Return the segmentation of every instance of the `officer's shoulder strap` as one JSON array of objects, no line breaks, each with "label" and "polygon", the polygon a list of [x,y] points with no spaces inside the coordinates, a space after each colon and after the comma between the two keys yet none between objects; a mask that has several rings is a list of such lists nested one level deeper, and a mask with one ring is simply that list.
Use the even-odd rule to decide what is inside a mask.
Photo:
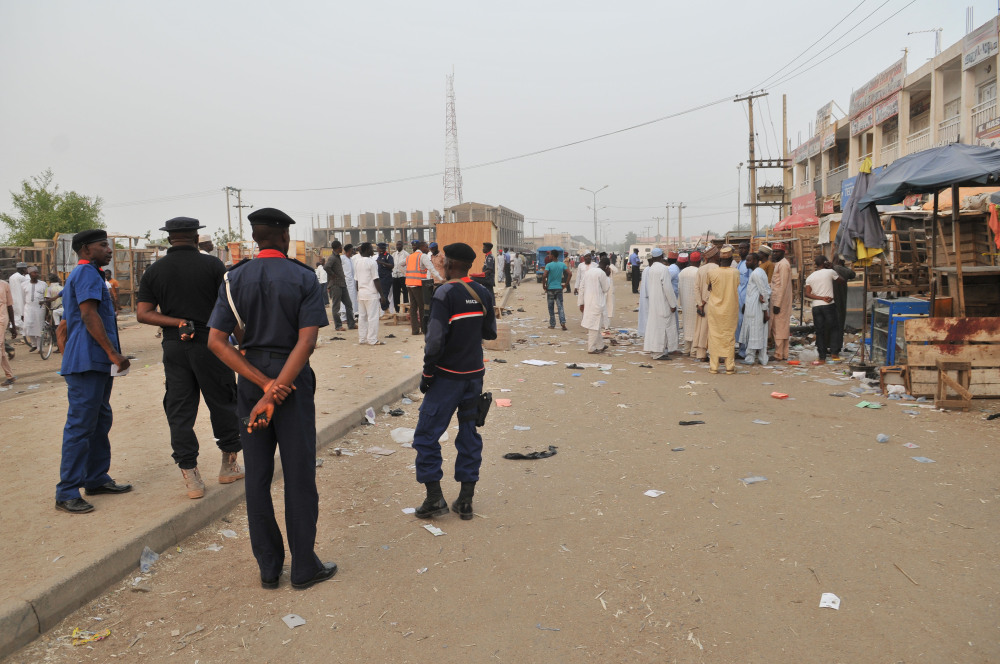
[{"label": "officer's shoulder strap", "polygon": [[315,274],[314,269],[294,258],[289,258],[288,260],[293,263],[309,271],[310,273]]},{"label": "officer's shoulder strap", "polygon": [[487,312],[487,308],[478,294],[471,286],[469,283],[460,279],[453,279],[446,282],[448,284],[461,284],[478,303],[482,309],[485,315]]},{"label": "officer's shoulder strap", "polygon": [[237,263],[227,268],[227,272],[232,271],[242,266],[247,263],[252,259],[249,258],[245,258]]}]

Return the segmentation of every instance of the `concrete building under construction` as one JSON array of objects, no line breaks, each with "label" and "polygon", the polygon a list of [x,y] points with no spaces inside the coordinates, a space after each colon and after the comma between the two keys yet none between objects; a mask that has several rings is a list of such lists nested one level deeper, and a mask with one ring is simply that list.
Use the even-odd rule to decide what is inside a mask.
[{"label": "concrete building under construction", "polygon": [[408,241],[414,239],[432,241],[435,237],[434,228],[441,219],[439,210],[432,210],[425,214],[423,211],[399,211],[392,213],[383,211],[378,213],[368,212],[358,213],[356,220],[349,214],[340,215],[339,221],[335,215],[328,215],[325,220],[325,224],[313,228],[312,237],[314,247],[328,247],[335,238],[346,244],[350,243],[357,245],[363,242],[383,242],[393,243],[398,240]]},{"label": "concrete building under construction", "polygon": [[499,205],[493,206],[473,202],[469,202],[446,208],[443,223],[478,221],[490,221],[497,227],[498,249],[509,248],[519,252],[523,252],[532,250],[525,244],[524,231],[524,215]]}]

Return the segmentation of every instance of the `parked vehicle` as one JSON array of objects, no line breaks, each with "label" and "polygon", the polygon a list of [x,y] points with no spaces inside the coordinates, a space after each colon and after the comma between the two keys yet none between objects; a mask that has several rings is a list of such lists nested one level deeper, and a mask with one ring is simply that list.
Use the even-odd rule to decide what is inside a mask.
[{"label": "parked vehicle", "polygon": [[538,283],[542,282],[544,278],[545,257],[549,252],[554,250],[558,252],[559,259],[565,261],[565,252],[561,247],[555,246],[543,246],[536,249],[536,265],[535,269],[536,279]]}]

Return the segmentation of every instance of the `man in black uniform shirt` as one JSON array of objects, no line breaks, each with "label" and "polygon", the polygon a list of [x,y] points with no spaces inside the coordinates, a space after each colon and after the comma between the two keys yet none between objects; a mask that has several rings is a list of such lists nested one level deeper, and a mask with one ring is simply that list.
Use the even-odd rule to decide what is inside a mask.
[{"label": "man in black uniform shirt", "polygon": [[482,439],[475,428],[484,375],[482,339],[496,339],[497,333],[493,296],[486,288],[472,281],[467,275],[476,256],[474,250],[463,242],[444,247],[446,283],[438,288],[433,297],[425,340],[424,365],[420,389],[426,396],[421,406],[413,444],[416,454],[416,480],[426,486],[426,499],[415,515],[424,519],[445,514],[450,511],[439,484],[443,476],[440,440],[457,409],[459,429],[455,444],[457,449],[454,477],[461,485],[460,494],[451,507],[464,520],[473,519],[472,500],[481,465]]},{"label": "man in black uniform shirt", "polygon": [[225,485],[243,478],[245,474],[237,459],[241,449],[236,412],[236,384],[233,372],[207,349],[208,323],[225,270],[223,263],[216,257],[200,253],[198,247],[198,230],[203,227],[197,219],[178,217],[167,221],[161,231],[167,231],[170,246],[165,257],[153,263],[142,276],[137,301],[137,321],[161,327],[165,386],[163,404],[170,431],[173,457],[184,477],[188,498],[196,499],[204,496],[205,488],[198,467],[199,444],[194,428],[201,394],[208,407],[214,435],[222,454],[219,482]]},{"label": "man in black uniform shirt", "polygon": [[[210,319],[209,349],[238,374],[238,415],[249,415],[240,431],[246,465],[246,499],[252,549],[260,569],[262,588],[277,589],[284,559],[284,542],[276,520],[270,493],[276,445],[280,455],[285,481],[285,522],[292,560],[290,577],[293,588],[303,589],[333,577],[337,570],[335,563],[322,563],[314,551],[319,498],[315,480],[316,440],[315,409],[315,375],[308,362],[316,344],[319,328],[328,325],[319,284],[312,269],[286,257],[290,241],[288,227],[295,222],[283,212],[268,207],[249,214],[254,239],[260,248],[257,258],[241,262],[227,274]],[[241,355],[227,340],[235,332],[246,355]]]}]

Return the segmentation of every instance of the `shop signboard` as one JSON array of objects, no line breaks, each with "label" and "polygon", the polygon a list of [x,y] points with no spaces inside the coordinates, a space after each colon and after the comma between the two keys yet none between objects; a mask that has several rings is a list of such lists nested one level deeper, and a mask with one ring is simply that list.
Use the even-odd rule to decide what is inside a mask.
[{"label": "shop signboard", "polygon": [[822,208],[821,213],[825,215],[834,213],[834,209],[835,203],[833,199],[828,197],[822,201]]},{"label": "shop signboard", "polygon": [[965,36],[963,47],[963,70],[966,70],[990,58],[994,58],[1000,48],[1000,37],[998,37],[998,17],[993,17],[987,23]]},{"label": "shop signboard", "polygon": [[854,137],[870,129],[874,126],[874,108],[870,108],[865,111],[851,120],[850,126],[851,136]]},{"label": "shop signboard", "polygon": [[827,126],[829,123],[833,113],[834,102],[830,101],[818,110],[816,116],[816,123],[815,125],[817,133]]},{"label": "shop signboard", "polygon": [[804,216],[812,217],[816,216],[816,193],[813,191],[809,193],[792,199],[791,202],[791,214],[800,214]]},{"label": "shop signboard", "polygon": [[905,76],[906,64],[904,57],[860,87],[851,95],[850,116],[854,118],[869,108],[903,88]]},{"label": "shop signboard", "polygon": [[817,135],[811,138],[808,142],[807,147],[808,157],[810,158],[814,157],[819,154],[820,150],[821,142],[821,137]]},{"label": "shop signboard", "polygon": [[836,127],[830,126],[823,131],[821,142],[821,150],[825,151],[832,148],[836,145]]},{"label": "shop signboard", "polygon": [[900,103],[900,93],[897,92],[892,96],[874,107],[874,123],[878,125],[898,115]]},{"label": "shop signboard", "polygon": [[803,143],[794,150],[793,155],[793,159],[794,163],[801,163],[807,160],[808,156],[808,143]]},{"label": "shop signboard", "polygon": [[[844,179],[841,184],[841,210],[846,210],[849,198],[850,198],[853,192],[858,176],[849,177]],[[879,174],[886,166],[881,166],[872,169],[871,175],[874,176]]]},{"label": "shop signboard", "polygon": [[976,144],[994,148],[1000,147],[1000,118],[996,118],[976,127],[975,136]]}]

